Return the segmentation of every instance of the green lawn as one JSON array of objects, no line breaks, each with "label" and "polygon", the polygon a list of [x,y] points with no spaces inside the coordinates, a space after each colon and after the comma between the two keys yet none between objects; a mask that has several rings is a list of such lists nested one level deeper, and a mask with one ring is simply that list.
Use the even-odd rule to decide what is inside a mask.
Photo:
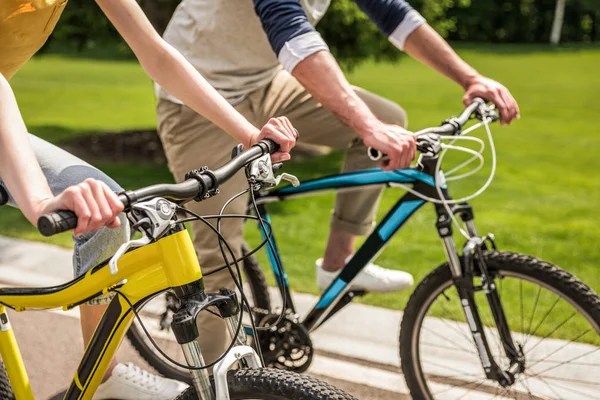
[{"label": "green lawn", "polygon": [[[493,126],[498,156],[497,176],[489,190],[472,202],[480,232],[495,232],[499,248],[536,255],[558,264],[578,276],[596,290],[600,291],[600,233],[597,206],[600,202],[600,162],[598,158],[600,115],[598,104],[600,48],[572,48],[550,51],[537,47],[484,46],[465,47],[460,54],[483,73],[500,80],[509,87],[520,104],[522,119],[507,127]],[[151,83],[135,63],[65,59],[53,56],[33,60],[12,81],[25,119],[32,132],[53,140],[88,131],[154,127],[153,97]],[[461,110],[461,91],[459,87],[410,59],[404,59],[398,64],[367,64],[350,74],[350,80],[354,83],[398,102],[408,111],[411,129],[417,129],[435,124]],[[322,254],[327,235],[333,195],[326,195],[270,206],[278,240],[293,290],[317,293],[314,275],[314,260]],[[436,234],[432,206],[425,206],[394,239],[378,260],[382,266],[410,271],[418,281],[445,259]],[[128,188],[169,179],[167,168],[148,166],[99,165]],[[337,172],[342,156],[338,152],[321,159],[289,164],[285,169],[304,179]],[[0,213],[0,222],[3,234],[37,240],[44,240],[13,210],[3,209]],[[397,294],[365,296],[363,302],[396,309],[404,308],[410,291]],[[473,178],[452,184],[449,189],[457,197],[475,191],[485,180],[489,167]],[[401,195],[401,190],[386,190],[380,215]],[[66,247],[70,244],[68,234],[51,240]],[[259,233],[249,225],[248,236],[255,244]]]}]

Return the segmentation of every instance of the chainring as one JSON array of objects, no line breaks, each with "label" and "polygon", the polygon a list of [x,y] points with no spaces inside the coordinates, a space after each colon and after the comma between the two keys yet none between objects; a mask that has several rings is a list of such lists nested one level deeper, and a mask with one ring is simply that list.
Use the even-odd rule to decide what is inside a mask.
[{"label": "chainring", "polygon": [[312,362],[314,351],[311,339],[309,334],[305,327],[298,322],[298,318],[289,312],[276,326],[271,326],[279,318],[279,314],[269,314],[264,317],[257,326],[264,327],[270,326],[268,330],[260,330],[257,332],[265,364],[268,367],[287,370],[299,373],[306,371]]}]

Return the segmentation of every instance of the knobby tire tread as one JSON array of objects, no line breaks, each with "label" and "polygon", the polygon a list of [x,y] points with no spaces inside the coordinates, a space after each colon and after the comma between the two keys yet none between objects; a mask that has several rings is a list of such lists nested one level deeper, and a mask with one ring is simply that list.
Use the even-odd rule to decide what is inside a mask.
[{"label": "knobby tire tread", "polygon": [[[600,328],[600,298],[595,291],[572,274],[555,265],[532,256],[512,252],[496,251],[486,251],[484,255],[489,271],[495,271],[501,270],[517,272],[543,282],[571,300],[585,311]],[[421,281],[410,298],[401,323],[400,336],[400,347],[401,367],[411,394],[413,398],[418,400],[426,398],[420,388],[417,377],[417,372],[413,366],[412,341],[414,329],[417,318],[423,306],[430,294],[452,277],[449,265],[445,263],[434,270]]]},{"label": "knobby tire tread", "polygon": [[9,379],[4,365],[2,361],[0,361],[0,399],[5,400],[15,400],[15,399]]},{"label": "knobby tire tread", "polygon": [[[246,369],[228,372],[228,383],[231,400],[253,399],[268,400],[350,400],[356,398],[341,390],[307,375],[302,375],[283,370],[263,368],[259,369]],[[176,400],[198,400],[194,386],[190,387],[176,398]]]}]

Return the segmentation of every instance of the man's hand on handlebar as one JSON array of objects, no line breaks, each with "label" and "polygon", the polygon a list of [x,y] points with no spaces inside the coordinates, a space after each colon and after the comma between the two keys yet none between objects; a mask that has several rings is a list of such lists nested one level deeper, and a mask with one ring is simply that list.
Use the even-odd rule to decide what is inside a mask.
[{"label": "man's hand on handlebar", "polygon": [[416,142],[413,134],[400,126],[381,123],[368,134],[363,136],[362,138],[366,146],[374,148],[387,156],[380,161],[380,168],[386,171],[401,169],[409,167],[410,163],[414,160],[416,151]]},{"label": "man's hand on handlebar", "polygon": [[463,98],[463,103],[466,107],[472,102],[475,97],[480,97],[494,104],[497,108],[500,114],[500,120],[501,124],[510,124],[513,119],[520,119],[520,113],[518,104],[512,95],[506,87],[496,81],[482,76],[479,76],[466,85],[465,90],[466,92]]},{"label": "man's hand on handlebar", "polygon": [[103,182],[92,179],[88,179],[78,185],[69,187],[63,192],[52,198],[46,199],[39,203],[38,216],[40,216],[60,210],[72,210],[77,216],[77,226],[74,230],[74,234],[77,236],[87,232],[93,232],[105,226],[111,228],[116,228],[120,226],[120,221],[118,217],[124,208],[122,203],[114,192]]},{"label": "man's hand on handlebar", "polygon": [[250,138],[250,142],[246,144],[247,148],[255,144],[264,139],[270,139],[279,145],[279,150],[272,155],[272,162],[279,162],[291,159],[289,152],[295,146],[297,137],[297,132],[294,128],[289,120],[285,117],[278,117],[276,118],[271,118],[263,128],[255,133]]}]

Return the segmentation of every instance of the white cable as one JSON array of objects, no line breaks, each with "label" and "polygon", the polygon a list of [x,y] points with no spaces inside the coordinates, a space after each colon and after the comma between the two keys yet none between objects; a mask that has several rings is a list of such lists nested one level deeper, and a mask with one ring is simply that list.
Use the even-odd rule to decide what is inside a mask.
[{"label": "white cable", "polygon": [[[455,181],[463,179],[476,173],[483,167],[484,161],[482,157],[480,157],[483,153],[485,149],[485,144],[483,140],[479,140],[480,144],[479,150],[477,150],[477,154],[450,170],[445,173],[446,181]],[[453,177],[451,177],[455,172],[461,170],[469,165],[477,159],[480,161],[479,165],[472,170],[463,174]],[[451,142],[450,145],[453,143],[455,142]]]},{"label": "white cable", "polygon": [[[496,153],[492,135],[489,126],[491,120],[486,118],[485,120],[464,131],[461,135],[467,134],[482,125],[485,127],[490,145],[490,149],[492,156],[492,165],[489,177],[483,186],[473,194],[464,197],[460,199],[450,200],[441,200],[427,196],[403,184],[396,184],[394,185],[400,187],[422,199],[437,204],[442,204],[445,208],[448,214],[463,236],[469,238],[468,233],[463,230],[458,221],[452,212],[449,206],[453,204],[463,203],[478,196],[488,188],[492,181],[495,174],[496,166]],[[451,149],[463,151],[474,155],[475,159],[483,159],[482,155],[474,150],[449,144],[450,145],[444,145],[444,149],[439,156],[435,171],[434,184],[440,199],[444,198],[441,189],[441,184],[438,179],[440,175],[441,162],[447,151]],[[462,136],[458,136],[453,138],[452,144],[456,140],[465,139],[473,139],[482,140],[477,138],[469,138]]]}]

